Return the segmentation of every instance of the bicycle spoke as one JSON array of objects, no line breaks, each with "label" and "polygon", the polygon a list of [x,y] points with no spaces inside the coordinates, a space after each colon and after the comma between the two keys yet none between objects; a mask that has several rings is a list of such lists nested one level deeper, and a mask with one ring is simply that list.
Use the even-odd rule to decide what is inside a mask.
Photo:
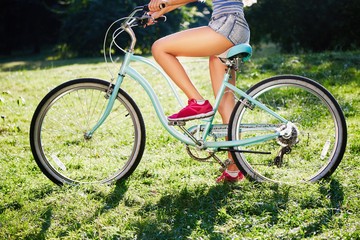
[{"label": "bicycle spoke", "polygon": [[95,125],[102,116],[108,100],[105,96],[108,87],[108,83],[96,80],[85,80],[79,79],[62,85],[48,94],[48,100],[39,105],[32,122],[31,133],[32,149],[36,160],[39,166],[50,179],[59,184],[66,183],[84,183],[111,182],[128,176],[136,167],[141,157],[144,147],[144,125],[138,109],[125,93],[119,94],[112,111],[106,120],[95,132],[91,138],[86,138],[85,133]]},{"label": "bicycle spoke", "polygon": [[[250,94],[265,105],[291,122],[294,126],[290,139],[280,137],[275,140],[265,142],[245,148],[246,150],[271,152],[271,155],[265,155],[242,153],[233,153],[239,166],[252,178],[261,181],[290,182],[315,181],[330,175],[336,168],[342,158],[346,142],[346,126],[340,107],[327,95],[331,96],[312,82],[299,77],[290,76],[270,79],[260,83],[250,90]],[[251,124],[261,118],[261,124],[279,124],[279,122],[266,112],[256,107],[252,110],[239,105],[233,120],[231,131],[232,139],[244,139],[262,134],[262,131],[240,131],[241,126]]]}]

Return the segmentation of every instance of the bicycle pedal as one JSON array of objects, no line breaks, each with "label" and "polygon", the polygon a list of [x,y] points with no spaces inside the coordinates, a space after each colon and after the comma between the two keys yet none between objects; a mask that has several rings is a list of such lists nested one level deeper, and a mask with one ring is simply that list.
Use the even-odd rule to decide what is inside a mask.
[{"label": "bicycle pedal", "polygon": [[185,126],[186,125],[186,121],[168,121],[168,125],[171,126]]}]

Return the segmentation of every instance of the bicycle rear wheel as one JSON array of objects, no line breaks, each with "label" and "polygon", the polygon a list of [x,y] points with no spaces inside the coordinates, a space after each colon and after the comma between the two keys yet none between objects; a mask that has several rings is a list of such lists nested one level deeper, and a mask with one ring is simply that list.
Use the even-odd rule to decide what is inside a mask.
[{"label": "bicycle rear wheel", "polygon": [[[344,154],[347,140],[347,130],[344,116],[339,105],[331,94],[319,84],[309,79],[298,76],[277,76],[260,82],[249,89],[247,93],[295,125],[292,129],[291,137],[287,139],[281,137],[255,145],[246,147],[246,150],[266,152],[271,154],[259,154],[240,152],[232,152],[235,163],[250,179],[260,181],[284,182],[289,183],[309,181],[313,182],[329,176],[333,173],[339,164]],[[247,130],[241,127],[253,124],[260,126],[271,126],[282,125],[279,120],[257,107],[252,108],[243,102],[239,101],[236,106],[230,119],[229,138],[233,140],[238,140],[269,133],[265,129],[255,131]],[[232,150],[245,150],[245,147],[237,147]]]},{"label": "bicycle rear wheel", "polygon": [[142,116],[134,101],[120,88],[111,113],[103,124],[98,128],[90,139],[86,138],[84,134],[92,129],[104,112],[108,101],[107,93],[109,86],[108,82],[96,79],[77,79],[65,83],[57,87],[47,94],[37,107],[32,119],[30,131],[30,139],[31,149],[37,164],[45,175],[55,183],[61,185],[65,183],[73,184],[94,183],[108,183],[128,177],[136,168],[142,156],[145,145],[145,128]]}]

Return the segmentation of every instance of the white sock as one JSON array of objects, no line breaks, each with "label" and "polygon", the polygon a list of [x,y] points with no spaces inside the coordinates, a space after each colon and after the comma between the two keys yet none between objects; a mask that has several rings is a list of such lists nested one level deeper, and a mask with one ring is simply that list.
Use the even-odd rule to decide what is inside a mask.
[{"label": "white sock", "polygon": [[204,104],[206,100],[202,100],[204,99],[200,100],[196,100],[197,104],[202,105]]},{"label": "white sock", "polygon": [[226,169],[226,172],[232,177],[237,177],[239,172],[238,170],[234,171],[233,171]]}]

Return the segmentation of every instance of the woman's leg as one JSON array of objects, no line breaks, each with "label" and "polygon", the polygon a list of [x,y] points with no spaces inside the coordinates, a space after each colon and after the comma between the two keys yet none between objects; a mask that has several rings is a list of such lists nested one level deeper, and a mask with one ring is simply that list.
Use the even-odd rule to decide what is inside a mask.
[{"label": "woman's leg", "polygon": [[160,39],[155,42],[152,47],[152,54],[155,59],[168,75],[185,94],[190,99],[194,99],[198,100],[203,99],[201,95],[192,83],[181,64],[176,57],[182,56],[191,57],[205,57],[220,54],[234,45],[226,38],[208,27],[198,27],[200,28],[195,28],[173,34]]},{"label": "woman's leg", "polygon": [[[221,62],[219,58],[215,56],[211,56],[209,59],[209,65],[213,91],[215,96],[216,96],[220,88],[226,70],[226,66]],[[218,110],[222,118],[223,124],[228,124],[230,119],[231,114],[235,105],[235,101],[233,93],[231,90],[224,90],[226,91],[220,103]],[[235,80],[236,78],[234,69],[231,73],[231,78],[228,82],[235,85]],[[228,170],[233,171],[238,171],[236,164],[232,163],[227,168]],[[228,152],[228,159],[232,160],[231,152]]]}]

